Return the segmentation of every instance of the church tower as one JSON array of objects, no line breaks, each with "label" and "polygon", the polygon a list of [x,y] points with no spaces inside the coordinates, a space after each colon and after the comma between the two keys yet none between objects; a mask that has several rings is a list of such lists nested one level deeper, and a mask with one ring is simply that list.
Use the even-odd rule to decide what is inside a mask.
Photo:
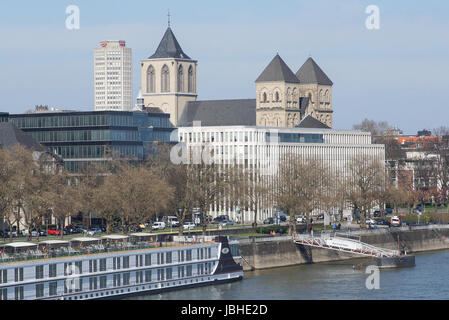
[{"label": "church tower", "polygon": [[310,56],[297,72],[296,76],[299,81],[300,96],[307,99],[307,107],[304,111],[302,118],[310,115],[321,122],[332,128],[333,121],[332,96],[332,89],[333,83],[324,72]]},{"label": "church tower", "polygon": [[178,120],[186,103],[190,101],[196,101],[197,97],[197,61],[192,59],[184,53],[175,36],[169,24],[167,29],[155,53],[145,60],[141,60],[141,85],[143,98],[145,107],[158,107],[165,113],[169,113],[171,122],[173,126],[177,126]]},{"label": "church tower", "polygon": [[266,127],[294,127],[300,123],[300,111],[299,86],[300,82],[296,76],[278,54],[277,54],[257,79],[256,82],[256,125]]}]

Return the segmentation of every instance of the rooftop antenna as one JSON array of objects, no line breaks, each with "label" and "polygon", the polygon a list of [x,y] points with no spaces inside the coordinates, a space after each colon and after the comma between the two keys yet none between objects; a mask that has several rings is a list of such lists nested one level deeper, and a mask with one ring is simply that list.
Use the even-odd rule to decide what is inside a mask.
[{"label": "rooftop antenna", "polygon": [[168,19],[168,26],[170,29],[170,9],[168,9],[168,15],[167,13]]}]

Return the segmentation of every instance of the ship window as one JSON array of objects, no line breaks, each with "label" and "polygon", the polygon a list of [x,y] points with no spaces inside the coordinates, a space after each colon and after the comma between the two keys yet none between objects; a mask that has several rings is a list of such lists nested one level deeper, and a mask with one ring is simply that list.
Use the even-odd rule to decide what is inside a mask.
[{"label": "ship window", "polygon": [[50,282],[49,285],[49,295],[52,296],[56,296],[57,294],[57,282]]},{"label": "ship window", "polygon": [[36,298],[40,298],[44,296],[44,284],[42,283],[38,284],[36,284]]},{"label": "ship window", "polygon": [[56,277],[57,275],[57,265],[55,264],[50,264],[49,267],[49,277]]},{"label": "ship window", "polygon": [[145,282],[151,282],[152,274],[151,270],[145,270]]},{"label": "ship window", "polygon": [[7,300],[8,296],[7,295],[7,290],[5,287],[4,289],[0,289],[0,300]]},{"label": "ship window", "polygon": [[36,273],[35,276],[36,279],[43,279],[44,277],[44,266],[42,265],[38,266],[36,266],[35,269],[36,269],[35,272]]},{"label": "ship window", "polygon": [[23,268],[15,268],[15,282],[23,281]]},{"label": "ship window", "polygon": [[9,270],[5,269],[4,270],[0,270],[0,284],[3,283],[7,283],[7,271]]},{"label": "ship window", "polygon": [[145,266],[150,266],[151,264],[151,254],[146,254],[145,257]]},{"label": "ship window", "polygon": [[22,286],[17,286],[19,287],[15,287],[15,300],[23,300],[24,298],[24,287]]}]

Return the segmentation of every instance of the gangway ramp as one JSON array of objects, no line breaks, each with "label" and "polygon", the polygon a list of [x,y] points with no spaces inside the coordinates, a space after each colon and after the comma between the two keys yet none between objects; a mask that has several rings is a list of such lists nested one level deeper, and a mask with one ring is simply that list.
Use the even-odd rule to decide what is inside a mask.
[{"label": "gangway ramp", "polygon": [[293,236],[293,241],[298,244],[343,252],[366,256],[381,258],[391,258],[400,256],[400,251],[376,247],[353,239],[334,236],[333,237],[328,234],[319,237],[305,234],[298,234]]}]

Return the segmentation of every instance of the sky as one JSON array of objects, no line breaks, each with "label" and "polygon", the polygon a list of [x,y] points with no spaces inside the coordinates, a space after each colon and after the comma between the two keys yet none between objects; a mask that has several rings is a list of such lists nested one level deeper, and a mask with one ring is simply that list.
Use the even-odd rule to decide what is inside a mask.
[{"label": "sky", "polygon": [[[419,130],[449,125],[449,105],[446,100],[449,93],[449,1],[355,0],[288,0],[270,1],[262,0],[192,1],[112,0],[1,0],[0,7],[0,112],[22,113],[41,104],[60,109],[93,110],[94,93],[93,84],[93,50],[103,40],[125,40],[133,53],[133,96],[136,97],[140,88],[140,62],[154,53],[167,27],[167,10],[170,9],[172,28],[184,52],[198,62],[198,100],[255,98],[255,80],[278,52],[294,73],[311,55],[333,82],[334,129],[349,129],[366,118],[378,121],[384,120],[408,134],[415,134]],[[78,6],[80,13],[80,29],[72,30],[66,29],[66,8],[70,5]],[[371,14],[365,11],[370,4],[379,7],[379,29],[368,29],[364,23]]]}]

